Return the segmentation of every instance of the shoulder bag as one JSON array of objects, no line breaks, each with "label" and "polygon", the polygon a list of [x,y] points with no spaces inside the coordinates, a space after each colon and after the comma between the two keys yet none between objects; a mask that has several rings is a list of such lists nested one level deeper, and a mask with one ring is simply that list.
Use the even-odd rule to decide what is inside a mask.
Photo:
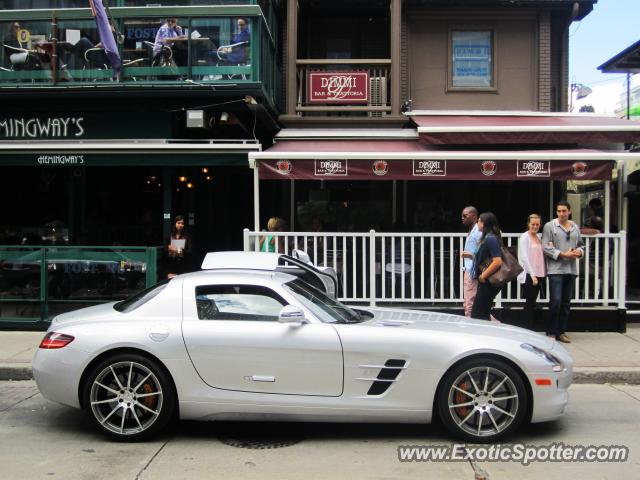
[{"label": "shoulder bag", "polygon": [[[502,264],[499,269],[490,276],[487,280],[494,287],[501,287],[505,285],[516,278],[523,270],[517,259],[509,249],[503,245],[501,245],[501,254]],[[488,258],[480,267],[480,271],[483,272],[491,264],[492,259]]]}]

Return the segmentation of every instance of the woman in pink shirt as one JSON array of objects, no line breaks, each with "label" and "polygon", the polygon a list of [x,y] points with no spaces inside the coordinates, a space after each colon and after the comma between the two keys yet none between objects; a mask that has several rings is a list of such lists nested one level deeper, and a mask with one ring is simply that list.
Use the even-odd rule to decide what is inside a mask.
[{"label": "woman in pink shirt", "polygon": [[527,224],[528,230],[521,235],[518,244],[518,254],[519,262],[523,268],[523,272],[518,277],[519,283],[523,284],[523,291],[525,299],[524,315],[525,325],[529,328],[533,328],[534,309],[538,295],[542,289],[546,272],[543,250],[539,232],[541,225],[541,217],[537,214],[529,215]]}]

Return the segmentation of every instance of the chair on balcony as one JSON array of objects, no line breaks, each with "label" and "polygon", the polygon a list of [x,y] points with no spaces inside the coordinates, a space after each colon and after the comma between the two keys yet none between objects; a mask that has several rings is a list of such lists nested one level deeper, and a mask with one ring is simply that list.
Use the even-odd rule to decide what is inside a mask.
[{"label": "chair on balcony", "polygon": [[[226,45],[222,45],[216,50],[216,54],[220,62],[226,65],[241,66],[246,66],[248,63],[249,57],[248,47],[249,41],[244,41]],[[236,77],[236,74],[226,75],[227,79],[232,79]],[[240,74],[241,79],[246,80],[246,74]]]},{"label": "chair on balcony", "polygon": [[[145,41],[143,42],[147,49],[150,63],[152,67],[176,67],[176,64],[173,58],[173,52],[170,46],[163,44],[165,43],[157,44],[153,42]],[[160,47],[159,51],[156,47]]]},{"label": "chair on balcony", "polygon": [[11,46],[3,43],[2,46],[9,61],[8,68],[2,68],[5,70],[32,70],[41,68],[38,56],[34,51],[23,48]]},{"label": "chair on balcony", "polygon": [[83,69],[109,69],[109,62],[104,48],[97,47],[93,47],[88,49],[84,51],[84,59],[85,63]]}]

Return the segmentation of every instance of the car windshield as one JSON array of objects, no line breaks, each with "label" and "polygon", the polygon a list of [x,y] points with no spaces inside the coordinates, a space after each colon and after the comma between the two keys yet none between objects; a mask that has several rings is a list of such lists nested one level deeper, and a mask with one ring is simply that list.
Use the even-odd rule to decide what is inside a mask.
[{"label": "car windshield", "polygon": [[167,279],[160,282],[155,285],[135,294],[124,300],[115,304],[114,309],[122,313],[126,313],[136,309],[146,303],[160,293],[167,285],[170,279]]},{"label": "car windshield", "polygon": [[325,323],[358,323],[363,321],[362,317],[359,313],[335,300],[329,297],[319,290],[300,279],[296,279],[283,285],[293,293],[299,301]]}]

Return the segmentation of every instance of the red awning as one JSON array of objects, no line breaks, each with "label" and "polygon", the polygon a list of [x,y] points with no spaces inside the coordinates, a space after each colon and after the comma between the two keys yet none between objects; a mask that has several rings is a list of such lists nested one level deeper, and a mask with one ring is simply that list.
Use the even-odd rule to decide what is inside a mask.
[{"label": "red awning", "polygon": [[498,180],[508,181],[532,180],[610,180],[616,160],[635,155],[625,152],[582,149],[530,150],[447,150],[425,144],[417,140],[290,140],[280,141],[266,151],[250,153],[249,158],[258,163],[260,179],[353,180]]},{"label": "red awning", "polygon": [[623,119],[586,114],[543,114],[538,112],[529,114],[501,114],[497,112],[493,114],[414,114],[410,115],[423,142],[436,145],[449,144],[455,145],[514,144],[586,144],[631,143],[640,141],[640,123]]}]

